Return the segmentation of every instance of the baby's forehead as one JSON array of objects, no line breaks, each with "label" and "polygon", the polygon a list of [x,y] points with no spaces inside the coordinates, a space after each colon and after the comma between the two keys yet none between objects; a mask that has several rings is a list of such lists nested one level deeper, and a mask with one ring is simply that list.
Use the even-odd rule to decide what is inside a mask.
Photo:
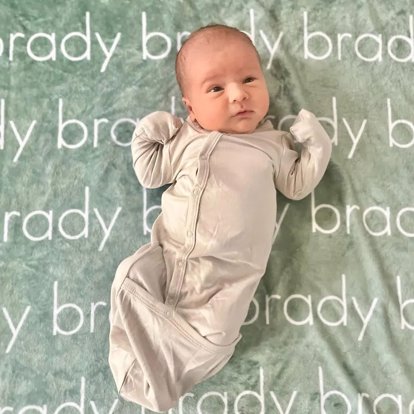
[{"label": "baby's forehead", "polygon": [[254,45],[248,35],[234,28],[220,26],[216,27],[207,27],[192,33],[185,42],[177,55],[176,62],[176,71],[177,79],[181,89],[183,90],[185,84],[188,80],[189,71],[193,62],[203,57],[207,51],[214,53],[214,52],[222,49],[224,45],[229,46],[236,51],[244,47],[250,48],[256,55],[260,64],[260,58]]}]

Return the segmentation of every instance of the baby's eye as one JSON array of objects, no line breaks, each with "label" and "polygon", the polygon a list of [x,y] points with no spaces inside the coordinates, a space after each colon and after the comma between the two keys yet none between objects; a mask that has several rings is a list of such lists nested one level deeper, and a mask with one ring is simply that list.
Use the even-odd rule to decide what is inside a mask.
[{"label": "baby's eye", "polygon": [[213,86],[215,87],[211,87],[208,92],[212,92],[214,93],[219,92],[223,90],[223,88],[219,86]]},{"label": "baby's eye", "polygon": [[255,79],[254,77],[248,77],[244,79],[244,83],[250,83],[256,80]]}]

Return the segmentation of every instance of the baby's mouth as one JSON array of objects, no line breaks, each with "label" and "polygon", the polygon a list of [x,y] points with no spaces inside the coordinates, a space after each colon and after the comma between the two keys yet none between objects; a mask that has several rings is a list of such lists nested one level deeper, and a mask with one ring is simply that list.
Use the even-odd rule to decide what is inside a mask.
[{"label": "baby's mouth", "polygon": [[254,111],[246,109],[244,109],[239,111],[233,116],[239,117],[248,116],[252,114],[253,114]]}]

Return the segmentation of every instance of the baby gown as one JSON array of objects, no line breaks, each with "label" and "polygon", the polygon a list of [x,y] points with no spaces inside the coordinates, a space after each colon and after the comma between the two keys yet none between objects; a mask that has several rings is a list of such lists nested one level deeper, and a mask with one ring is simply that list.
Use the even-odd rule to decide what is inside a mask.
[{"label": "baby gown", "polygon": [[[143,187],[153,188],[171,184],[162,196],[162,211],[153,225],[151,241],[119,265],[112,287],[111,296],[109,362],[120,396],[156,411],[167,410],[177,404],[178,399],[198,383],[217,373],[229,360],[240,337],[239,332],[258,284],[266,269],[276,225],[276,189],[290,199],[301,199],[310,193],[320,181],[327,167],[331,152],[331,140],[312,113],[302,109],[291,129],[291,133],[274,130],[269,120],[265,121],[252,134],[231,134],[203,130],[189,120],[183,121],[165,112],[154,112],[138,122],[131,145],[135,172]],[[294,147],[294,141],[302,143],[300,153]]]}]

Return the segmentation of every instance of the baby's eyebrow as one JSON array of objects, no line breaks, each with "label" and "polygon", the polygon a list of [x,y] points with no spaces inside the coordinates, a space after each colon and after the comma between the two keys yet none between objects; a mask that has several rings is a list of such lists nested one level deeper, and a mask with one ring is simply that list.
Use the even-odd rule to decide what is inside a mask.
[{"label": "baby's eyebrow", "polygon": [[214,82],[220,75],[219,73],[211,71],[210,71],[206,73],[203,80],[203,83]]},{"label": "baby's eyebrow", "polygon": [[214,83],[219,80],[219,75],[215,74],[211,74],[213,75],[207,75],[202,81],[202,86],[206,85],[207,84]]}]

